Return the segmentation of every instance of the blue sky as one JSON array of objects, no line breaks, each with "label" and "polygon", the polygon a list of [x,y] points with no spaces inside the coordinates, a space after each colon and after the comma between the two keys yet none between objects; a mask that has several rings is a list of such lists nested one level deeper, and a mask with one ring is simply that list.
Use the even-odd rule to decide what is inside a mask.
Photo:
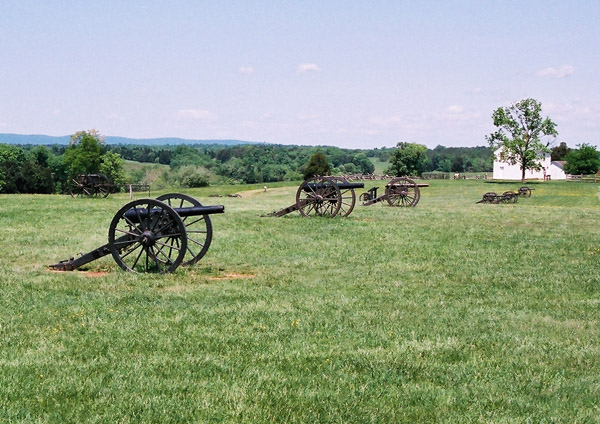
[{"label": "blue sky", "polygon": [[543,113],[557,123],[558,139],[573,147],[581,143],[600,144],[600,4],[596,1],[337,1],[192,1],[0,0],[0,133],[67,135],[92,127],[107,135],[139,138],[174,137],[197,139],[236,139],[284,144],[329,145],[352,148],[390,147],[401,141],[422,143],[429,147],[486,145],[485,136],[493,131],[491,116],[494,109],[532,96],[543,104]]}]

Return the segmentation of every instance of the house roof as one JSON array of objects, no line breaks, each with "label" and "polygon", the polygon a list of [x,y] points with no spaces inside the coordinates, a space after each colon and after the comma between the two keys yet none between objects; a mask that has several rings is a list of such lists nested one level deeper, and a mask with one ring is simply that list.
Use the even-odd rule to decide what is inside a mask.
[{"label": "house roof", "polygon": [[563,168],[566,163],[566,161],[552,161],[551,164],[553,164],[560,168],[560,169],[564,169]]}]

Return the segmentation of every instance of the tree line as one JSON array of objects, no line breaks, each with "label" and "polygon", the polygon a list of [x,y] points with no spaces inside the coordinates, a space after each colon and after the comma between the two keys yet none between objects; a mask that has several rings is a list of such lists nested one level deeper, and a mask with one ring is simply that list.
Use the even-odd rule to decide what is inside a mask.
[{"label": "tree line", "polygon": [[[72,136],[69,145],[31,146],[0,144],[0,193],[60,193],[80,173],[104,173],[114,183],[143,183],[144,173],[125,173],[125,160],[169,166],[167,171],[162,171],[171,186],[199,187],[214,183],[260,183],[301,180],[315,171],[336,175],[374,173],[376,163],[379,170],[394,176],[410,175],[417,176],[427,172],[491,172],[493,164],[493,151],[501,145],[509,152],[514,148],[513,160],[526,166],[536,166],[531,159],[532,149],[549,151],[548,147],[539,143],[535,131],[531,133],[527,149],[522,149],[519,132],[515,140],[510,133],[501,131],[502,125],[511,125],[508,112],[517,113],[508,109],[495,112],[495,122],[501,128],[490,137],[490,145],[477,147],[446,147],[439,145],[431,150],[417,143],[401,142],[394,148],[349,149],[327,146],[295,146],[267,144],[256,144],[227,146],[214,144],[208,145],[172,145],[158,146],[124,145],[106,145],[97,130],[79,131]],[[565,172],[575,174],[594,174],[600,165],[599,155],[593,146],[583,144],[577,149],[570,149],[563,142],[552,150],[552,160],[566,160]],[[538,113],[542,107],[530,99],[524,104],[518,104],[523,110]],[[549,124],[548,132],[552,133],[554,127]]]}]

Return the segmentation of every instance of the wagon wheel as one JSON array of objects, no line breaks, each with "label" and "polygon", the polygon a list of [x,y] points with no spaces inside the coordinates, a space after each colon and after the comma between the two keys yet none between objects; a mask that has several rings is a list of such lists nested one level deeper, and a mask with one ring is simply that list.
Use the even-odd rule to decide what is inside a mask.
[{"label": "wagon wheel", "polygon": [[97,194],[105,198],[108,196],[111,191],[112,186],[113,186],[111,182],[107,176],[103,174],[99,174],[100,183],[97,184]]},{"label": "wagon wheel", "polygon": [[81,185],[81,196],[92,197],[94,194],[94,189],[93,185]]},{"label": "wagon wheel", "polygon": [[524,186],[519,188],[519,194],[524,197],[530,197],[532,193],[531,189],[526,186]]},{"label": "wagon wheel", "polygon": [[304,181],[298,189],[296,196],[296,204],[300,213],[304,216],[309,216],[313,215],[329,217],[334,217],[339,211],[341,207],[341,193],[338,186],[332,179],[325,177],[313,177]]},{"label": "wagon wheel", "polygon": [[387,185],[386,183],[385,194],[388,202],[391,206],[408,207],[413,207],[418,204],[420,197],[420,191],[414,180],[404,177],[393,178]]},{"label": "wagon wheel", "polygon": [[[206,253],[210,246],[212,239],[212,225],[209,215],[200,215],[196,216],[181,217],[186,229],[187,239],[187,249],[182,265],[192,265],[199,261]],[[184,194],[176,193],[161,195],[156,199],[167,204],[174,209],[192,207],[201,207],[202,205],[198,200]]]},{"label": "wagon wheel", "polygon": [[137,272],[152,272],[167,273],[175,270],[183,260],[187,250],[187,238],[185,225],[179,216],[171,207],[164,203],[153,199],[139,199],[126,204],[116,213],[110,225],[108,237],[108,244],[113,257],[119,266],[125,270]]},{"label": "wagon wheel", "polygon": [[106,198],[109,195],[110,191],[108,187],[104,186],[99,186],[98,189],[98,195],[104,197],[102,198]]},{"label": "wagon wheel", "polygon": [[[356,195],[354,189],[349,188],[347,189],[340,189],[341,202],[340,209],[338,213],[343,217],[350,215],[354,208],[356,201]],[[339,189],[339,183],[347,184],[348,182],[345,178],[341,177],[329,177],[337,184]]]},{"label": "wagon wheel", "polygon": [[82,185],[74,179],[72,179],[68,184],[67,189],[67,193],[73,197],[77,197],[82,195]]}]

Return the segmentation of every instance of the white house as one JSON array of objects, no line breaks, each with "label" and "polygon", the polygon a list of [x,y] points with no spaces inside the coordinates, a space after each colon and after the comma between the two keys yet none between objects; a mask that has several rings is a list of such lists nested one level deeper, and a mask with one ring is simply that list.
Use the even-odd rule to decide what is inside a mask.
[{"label": "white house", "polygon": [[[550,153],[540,153],[539,162],[541,167],[539,171],[535,170],[526,170],[525,175],[525,179],[538,179],[542,180],[546,179],[557,180],[562,180],[566,179],[566,175],[563,169],[564,161],[551,161]],[[507,162],[501,160],[501,156],[502,148],[500,148],[494,152],[493,175],[493,179],[506,180],[521,180],[522,172],[519,164],[512,165]]]}]

